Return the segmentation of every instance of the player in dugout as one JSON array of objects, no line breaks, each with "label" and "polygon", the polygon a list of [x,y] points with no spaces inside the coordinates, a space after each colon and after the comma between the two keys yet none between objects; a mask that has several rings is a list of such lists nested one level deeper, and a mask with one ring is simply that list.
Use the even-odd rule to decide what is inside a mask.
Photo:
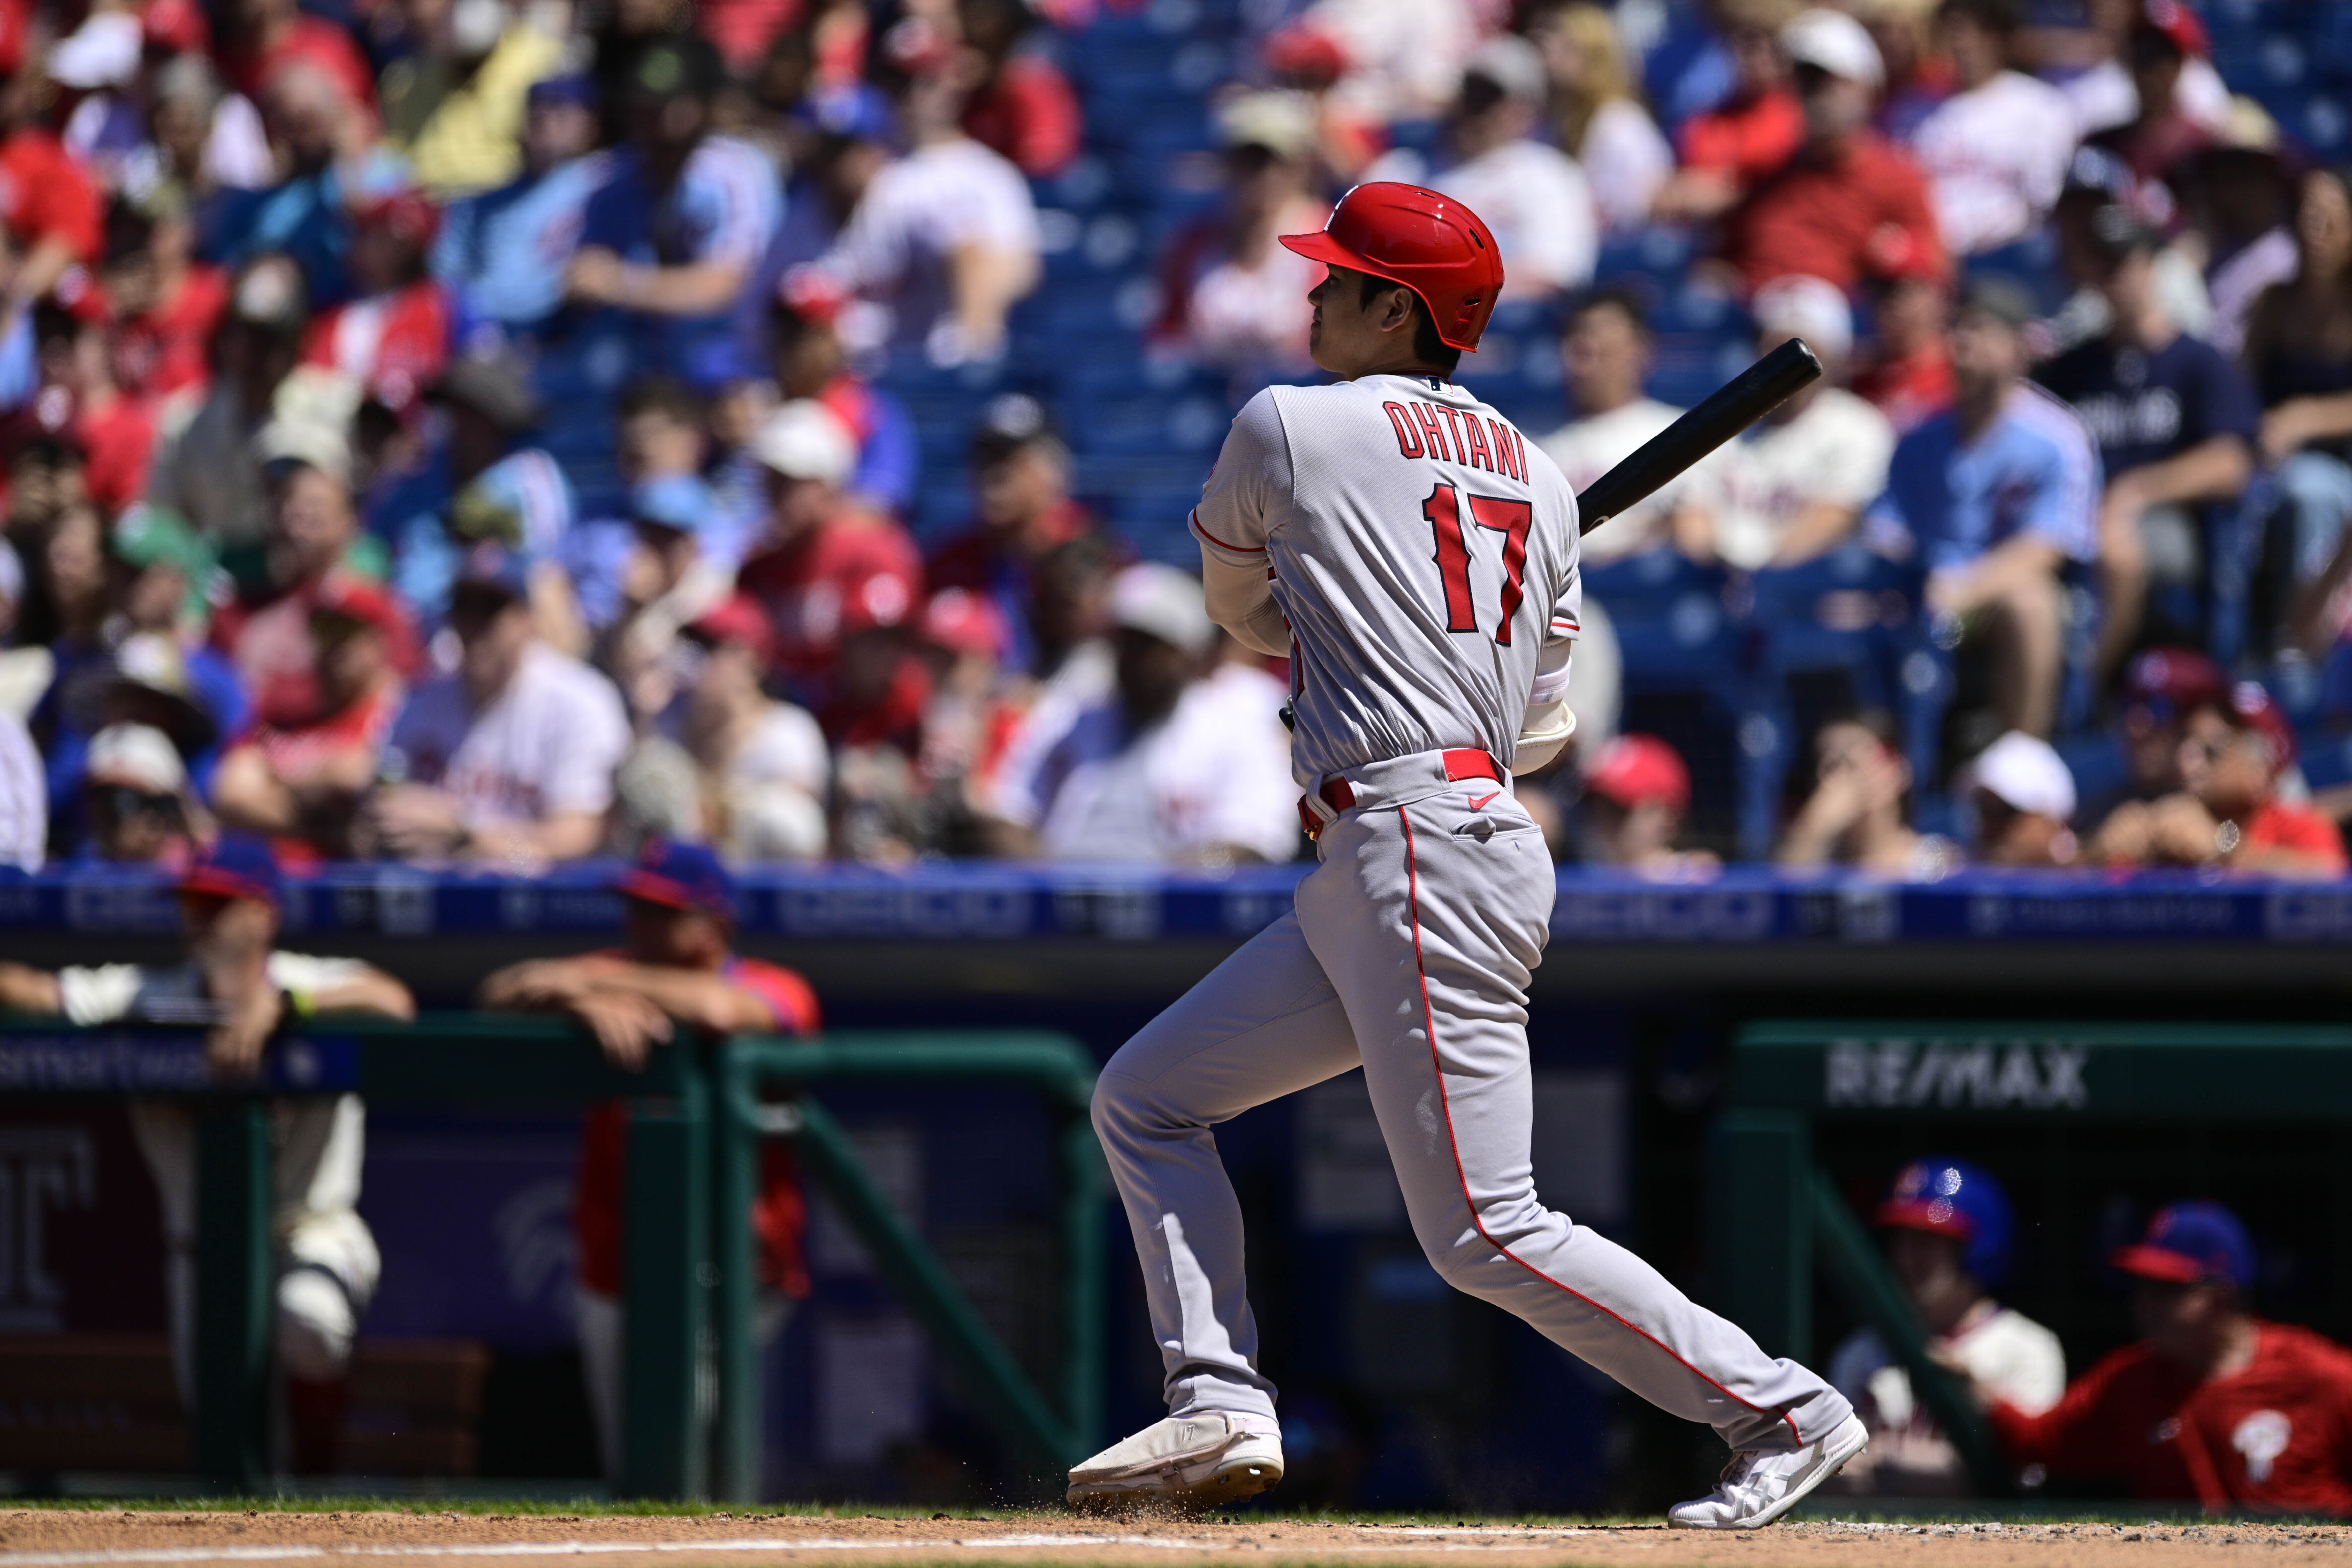
[{"label": "player in dugout", "polygon": [[[265,1048],[280,1032],[314,1016],[339,1014],[411,1019],[415,1003],[400,981],[360,961],[291,953],[276,947],[284,907],[278,871],[266,840],[231,833],[200,854],[177,880],[185,962],[170,967],[113,963],[49,972],[0,963],[0,1008],[61,1016],[82,1027],[127,1020],[206,1026],[205,1055],[215,1076],[233,1082],[259,1071]],[[273,1098],[270,1104],[272,1232],[278,1237],[276,1352],[284,1377],[289,1459],[297,1473],[334,1473],[350,1361],[358,1323],[378,1284],[382,1263],[371,1231],[356,1211],[364,1154],[364,1109],[356,1094]],[[166,1283],[175,1371],[184,1402],[193,1395],[197,1176],[194,1117],[184,1101],[133,1099],[129,1107],[133,1131],[158,1189],[167,1250]]]},{"label": "player in dugout", "polygon": [[[797,973],[732,952],[734,884],[710,848],[655,838],[613,885],[627,907],[623,947],[574,957],[527,961],[490,974],[480,986],[479,1001],[492,1010],[569,1012],[592,1032],[608,1060],[631,1071],[642,1070],[654,1047],[676,1040],[679,1025],[719,1037],[739,1034],[813,1034],[820,1024],[817,998]],[[583,1372],[606,1474],[618,1478],[622,1447],[624,1211],[627,1122],[625,1103],[616,1100],[592,1107],[584,1119],[574,1216],[579,1252],[578,1327]],[[771,1142],[752,1216],[761,1246],[762,1335],[781,1331],[788,1304],[810,1293],[803,1248],[806,1212],[787,1150]]]},{"label": "player in dugout", "polygon": [[2015,1466],[2044,1465],[2052,1476],[2124,1482],[2137,1499],[2196,1500],[2209,1508],[2352,1517],[2352,1352],[2306,1329],[2258,1319],[2246,1307],[2255,1270],[2252,1242],[2237,1216],[2217,1203],[2190,1201],[2159,1210],[2140,1240],[2116,1252],[2111,1263],[2133,1280],[2132,1315],[2143,1339],[2112,1352],[2073,1383],[2053,1408],[2031,1416],[1977,1383],[2004,1452]]}]

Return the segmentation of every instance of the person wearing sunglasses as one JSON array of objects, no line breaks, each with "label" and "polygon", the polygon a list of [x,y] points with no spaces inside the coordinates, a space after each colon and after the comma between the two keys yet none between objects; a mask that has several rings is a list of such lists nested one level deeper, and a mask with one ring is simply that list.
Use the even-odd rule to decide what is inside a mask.
[{"label": "person wearing sunglasses", "polygon": [[186,768],[177,750],[163,731],[144,724],[119,723],[103,728],[91,741],[81,794],[89,831],[83,856],[119,865],[184,866],[193,854],[196,834],[205,824],[205,814],[191,794]]}]

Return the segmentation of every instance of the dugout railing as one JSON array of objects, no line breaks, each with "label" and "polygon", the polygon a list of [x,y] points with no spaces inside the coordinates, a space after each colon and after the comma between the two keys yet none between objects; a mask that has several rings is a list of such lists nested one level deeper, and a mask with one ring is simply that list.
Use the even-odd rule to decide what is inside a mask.
[{"label": "dugout railing", "polygon": [[1706,1216],[1714,1300],[1771,1352],[1811,1357],[1815,1266],[1857,1319],[1876,1328],[1987,1496],[2008,1496],[2016,1484],[1981,1414],[1950,1373],[1928,1357],[1921,1328],[1854,1211],[1815,1159],[1816,1132],[1864,1123],[1914,1125],[1942,1139],[2027,1125],[2056,1133],[2069,1129],[2352,1122],[2352,1029],[2316,1026],[1877,1020],[1759,1022],[1742,1029],[1733,1044],[1726,1103],[1709,1150],[1717,1195]]},{"label": "dugout railing", "polygon": [[[51,1019],[0,1018],[0,1093],[168,1098],[186,1100],[196,1114],[197,1223],[190,1468],[220,1492],[248,1493],[268,1479],[275,1258],[268,1103],[273,1097],[356,1092],[375,1105],[627,1103],[622,1495],[654,1499],[757,1499],[761,1425],[751,1210],[761,1138],[792,1138],[904,1306],[923,1324],[988,1421],[1033,1466],[1065,1467],[1092,1449],[1101,1406],[1100,1330],[1103,1271],[1100,1158],[1086,1114],[1096,1069],[1087,1051],[1068,1037],[1037,1032],[835,1033],[815,1039],[690,1040],[655,1051],[642,1073],[614,1068],[570,1019],[499,1015],[425,1014],[414,1022],[330,1019],[273,1039],[254,1079],[225,1084],[205,1067],[202,1031],[138,1023],[79,1029]],[[978,1078],[1020,1083],[1039,1089],[1057,1122],[1064,1355],[1059,1402],[1041,1392],[969,1302],[908,1217],[896,1214],[836,1121],[812,1098],[761,1100],[762,1091],[851,1081],[910,1083]],[[706,1345],[716,1348],[719,1407],[707,1413],[698,1396]]]}]

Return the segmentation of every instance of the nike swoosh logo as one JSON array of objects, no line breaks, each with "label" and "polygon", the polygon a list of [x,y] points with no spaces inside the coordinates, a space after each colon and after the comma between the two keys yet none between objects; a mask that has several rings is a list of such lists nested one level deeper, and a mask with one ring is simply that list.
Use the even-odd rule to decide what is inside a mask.
[{"label": "nike swoosh logo", "polygon": [[1471,810],[1482,810],[1493,800],[1497,797],[1502,791],[1498,789],[1481,798],[1466,797]]}]

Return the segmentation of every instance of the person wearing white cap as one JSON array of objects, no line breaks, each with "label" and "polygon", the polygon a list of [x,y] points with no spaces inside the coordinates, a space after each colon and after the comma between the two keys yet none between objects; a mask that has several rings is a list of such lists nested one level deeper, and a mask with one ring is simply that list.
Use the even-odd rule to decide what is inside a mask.
[{"label": "person wearing white cap", "polygon": [[860,606],[889,613],[866,616],[867,624],[894,624],[920,601],[924,575],[919,552],[910,535],[895,521],[856,504],[844,491],[858,459],[856,440],[848,426],[821,403],[803,398],[787,402],[770,416],[751,442],[751,454],[768,471],[769,530],[737,573],[737,584],[768,611],[776,630],[775,661],[782,673],[804,684],[823,680]]},{"label": "person wearing white cap", "polygon": [[113,723],[99,731],[90,742],[81,791],[90,833],[87,853],[117,864],[157,864],[186,858],[204,816],[189,792],[189,777],[178,749],[164,732],[143,723]]},{"label": "person wearing white cap", "polygon": [[2076,788],[2065,763],[2046,741],[2013,730],[2002,735],[1964,768],[1957,783],[1971,820],[1970,859],[1979,864],[2012,868],[2054,868],[2073,865],[2081,855],[2078,840],[2069,826],[2076,807]]},{"label": "person wearing white cap", "polygon": [[1748,569],[1797,564],[1835,547],[1852,532],[1864,507],[1883,490],[1896,439],[1885,415],[1838,384],[1853,343],[1852,311],[1841,289],[1819,278],[1783,277],[1759,290],[1753,304],[1760,353],[1799,337],[1811,346],[1824,363],[1824,378],[1789,400],[1715,456],[1708,466],[1712,483],[1696,489],[1691,506],[1704,514],[1715,550],[1726,562]]},{"label": "person wearing white cap", "polygon": [[1582,170],[1565,153],[1535,137],[1549,82],[1541,57],[1533,45],[1515,35],[1503,33],[1479,45],[1464,71],[1460,91],[1444,125],[1444,156],[1432,163],[1409,152],[1396,151],[1376,163],[1364,177],[1420,184],[1458,199],[1486,221],[1500,247],[1507,279],[1502,297],[1524,300],[1585,285],[1592,278],[1599,241],[1599,217]]},{"label": "person wearing white cap", "polygon": [[1804,117],[1804,138],[1789,163],[1753,187],[1725,221],[1721,252],[1754,289],[1790,274],[1820,277],[1845,290],[1872,279],[1940,273],[1946,262],[1926,179],[1910,157],[1877,134],[1869,123],[1885,73],[1875,46],[1863,25],[1844,13],[1818,7],[1799,15],[1780,31],[1780,47],[1790,59]]},{"label": "person wearing white cap", "polygon": [[1112,599],[1118,683],[1108,700],[1076,710],[1062,733],[1040,749],[1034,768],[1001,781],[992,796],[1006,846],[1064,860],[1204,866],[1288,859],[1297,847],[1298,831],[1286,737],[1279,721],[1283,687],[1254,665],[1217,661],[1220,635],[1209,617],[1199,580],[1171,566],[1147,563],[1128,568],[1116,581]]},{"label": "person wearing white cap", "polygon": [[1285,375],[1307,373],[1310,308],[1305,295],[1319,279],[1318,265],[1276,243],[1277,235],[1320,229],[1330,209],[1309,187],[1318,132],[1313,104],[1303,93],[1254,91],[1228,102],[1217,113],[1217,129],[1227,174],[1223,210],[1180,232],[1162,258],[1163,306],[1153,337],[1205,363],[1236,369],[1274,368]]}]

